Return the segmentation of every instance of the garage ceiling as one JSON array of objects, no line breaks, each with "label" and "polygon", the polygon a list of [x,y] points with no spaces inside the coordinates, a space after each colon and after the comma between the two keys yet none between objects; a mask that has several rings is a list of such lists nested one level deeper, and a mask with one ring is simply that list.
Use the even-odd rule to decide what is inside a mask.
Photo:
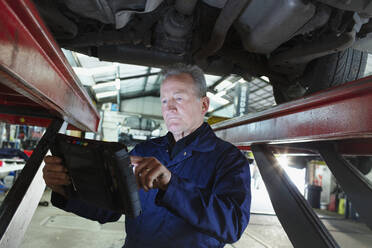
[{"label": "garage ceiling", "polygon": [[[87,88],[91,95],[97,103],[112,102],[116,102],[119,91],[121,101],[124,100],[149,96],[159,97],[160,84],[159,75],[160,69],[156,68],[141,66],[100,61],[96,58],[65,50],[63,50],[69,62],[78,76],[82,84]],[[208,90],[208,95],[211,100],[210,108],[208,114],[229,117],[233,117],[233,109],[235,94],[234,88],[238,84],[243,84],[247,85],[249,92],[248,106],[249,112],[258,112],[269,108],[275,105],[272,87],[269,83],[267,77],[258,78],[254,78],[250,81],[245,80],[239,76],[235,75],[227,75],[223,77],[211,75],[206,75]],[[369,54],[365,75],[372,75],[372,60]]]}]

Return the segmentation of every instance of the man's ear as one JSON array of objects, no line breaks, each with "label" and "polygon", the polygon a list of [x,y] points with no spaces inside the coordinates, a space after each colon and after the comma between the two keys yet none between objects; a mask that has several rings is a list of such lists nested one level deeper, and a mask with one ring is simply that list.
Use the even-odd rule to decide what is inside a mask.
[{"label": "man's ear", "polygon": [[206,96],[202,98],[202,113],[205,114],[206,114],[209,108],[210,102],[209,98]]}]

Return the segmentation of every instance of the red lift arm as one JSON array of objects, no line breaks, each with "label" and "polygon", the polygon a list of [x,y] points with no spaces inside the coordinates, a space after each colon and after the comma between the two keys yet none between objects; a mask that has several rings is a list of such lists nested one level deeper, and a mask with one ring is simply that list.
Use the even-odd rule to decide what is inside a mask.
[{"label": "red lift arm", "polygon": [[19,245],[46,186],[42,178],[42,162],[55,135],[59,130],[64,120],[80,130],[89,131],[96,131],[99,123],[99,115],[95,107],[59,48],[43,23],[33,3],[29,0],[0,0],[0,121],[16,124],[44,126],[49,126],[15,183],[7,195],[0,208],[0,247],[13,248]]},{"label": "red lift arm", "polygon": [[372,213],[369,208],[372,204],[372,185],[343,155],[372,155],[372,77],[367,77],[305,98],[277,106],[267,111],[222,122],[213,126],[217,136],[233,143],[243,149],[251,149],[268,191],[274,208],[279,219],[294,247],[339,247],[312,209],[279,165],[272,152],[294,153],[307,151],[312,154],[319,154],[323,158],[341,186],[366,224],[372,229]]},{"label": "red lift arm", "polygon": [[[298,191],[281,169],[272,153],[272,149],[303,149],[318,153],[322,156],[368,225],[372,226],[372,215],[369,209],[372,204],[372,187],[353,166],[342,157],[339,153],[364,154],[371,154],[372,123],[371,108],[372,93],[371,78],[367,78],[296,101],[278,106],[273,109],[251,116],[234,119],[214,126],[217,135],[242,147],[251,147],[279,219],[295,247],[339,247]],[[63,119],[83,130],[96,130],[99,122],[98,114],[63,55],[46,28],[30,0],[0,0],[0,119],[13,123],[47,126],[52,118],[58,118],[51,123],[42,139],[0,208],[0,247],[16,247],[20,242],[40,198],[44,185],[41,176],[41,163],[53,137],[60,127]]]},{"label": "red lift arm", "polygon": [[[32,3],[27,0],[0,0],[0,83],[0,104],[1,110],[0,120],[21,124],[48,126],[51,117],[58,117],[65,120],[79,129],[89,131],[96,131],[99,123],[99,115],[95,107],[59,48],[43,23]],[[15,112],[19,115],[14,117]]]},{"label": "red lift arm", "polygon": [[[271,109],[258,113],[229,120],[212,125],[218,136],[233,143],[238,146],[248,146],[255,143],[275,144],[286,143],[293,143],[310,141],[335,140],[342,140],[341,144],[345,144],[347,149],[343,149],[343,153],[372,154],[372,77],[367,77],[362,79],[348,83],[330,90],[323,91],[308,97],[287,103],[279,105]],[[350,147],[350,143],[356,145]]]}]

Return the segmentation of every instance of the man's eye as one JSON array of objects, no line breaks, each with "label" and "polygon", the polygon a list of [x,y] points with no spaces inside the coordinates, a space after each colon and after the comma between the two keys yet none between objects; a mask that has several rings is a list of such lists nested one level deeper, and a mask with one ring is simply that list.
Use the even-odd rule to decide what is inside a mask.
[{"label": "man's eye", "polygon": [[177,101],[181,101],[183,99],[181,97],[177,97],[176,99]]},{"label": "man's eye", "polygon": [[161,102],[162,104],[166,104],[167,102],[167,100],[162,100]]}]

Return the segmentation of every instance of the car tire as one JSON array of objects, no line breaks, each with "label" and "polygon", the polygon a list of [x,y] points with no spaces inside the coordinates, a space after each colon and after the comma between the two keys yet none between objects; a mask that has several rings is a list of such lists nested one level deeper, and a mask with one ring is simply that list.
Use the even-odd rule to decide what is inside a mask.
[{"label": "car tire", "polygon": [[308,89],[306,94],[310,94],[324,89],[343,84],[344,83],[358,79],[363,77],[366,66],[367,58],[368,54],[351,48],[344,50],[344,51],[322,57],[311,62],[307,68],[304,76],[305,84],[308,84]]},{"label": "car tire", "polygon": [[292,100],[302,96],[300,94],[308,95],[319,91],[325,89],[358,79],[364,76],[368,53],[359,51],[351,48],[349,48],[343,51],[325,56],[314,60],[308,64],[303,75],[299,80],[299,84],[290,85],[289,87],[283,87],[283,85],[273,83],[274,96],[277,103],[278,104]]}]

